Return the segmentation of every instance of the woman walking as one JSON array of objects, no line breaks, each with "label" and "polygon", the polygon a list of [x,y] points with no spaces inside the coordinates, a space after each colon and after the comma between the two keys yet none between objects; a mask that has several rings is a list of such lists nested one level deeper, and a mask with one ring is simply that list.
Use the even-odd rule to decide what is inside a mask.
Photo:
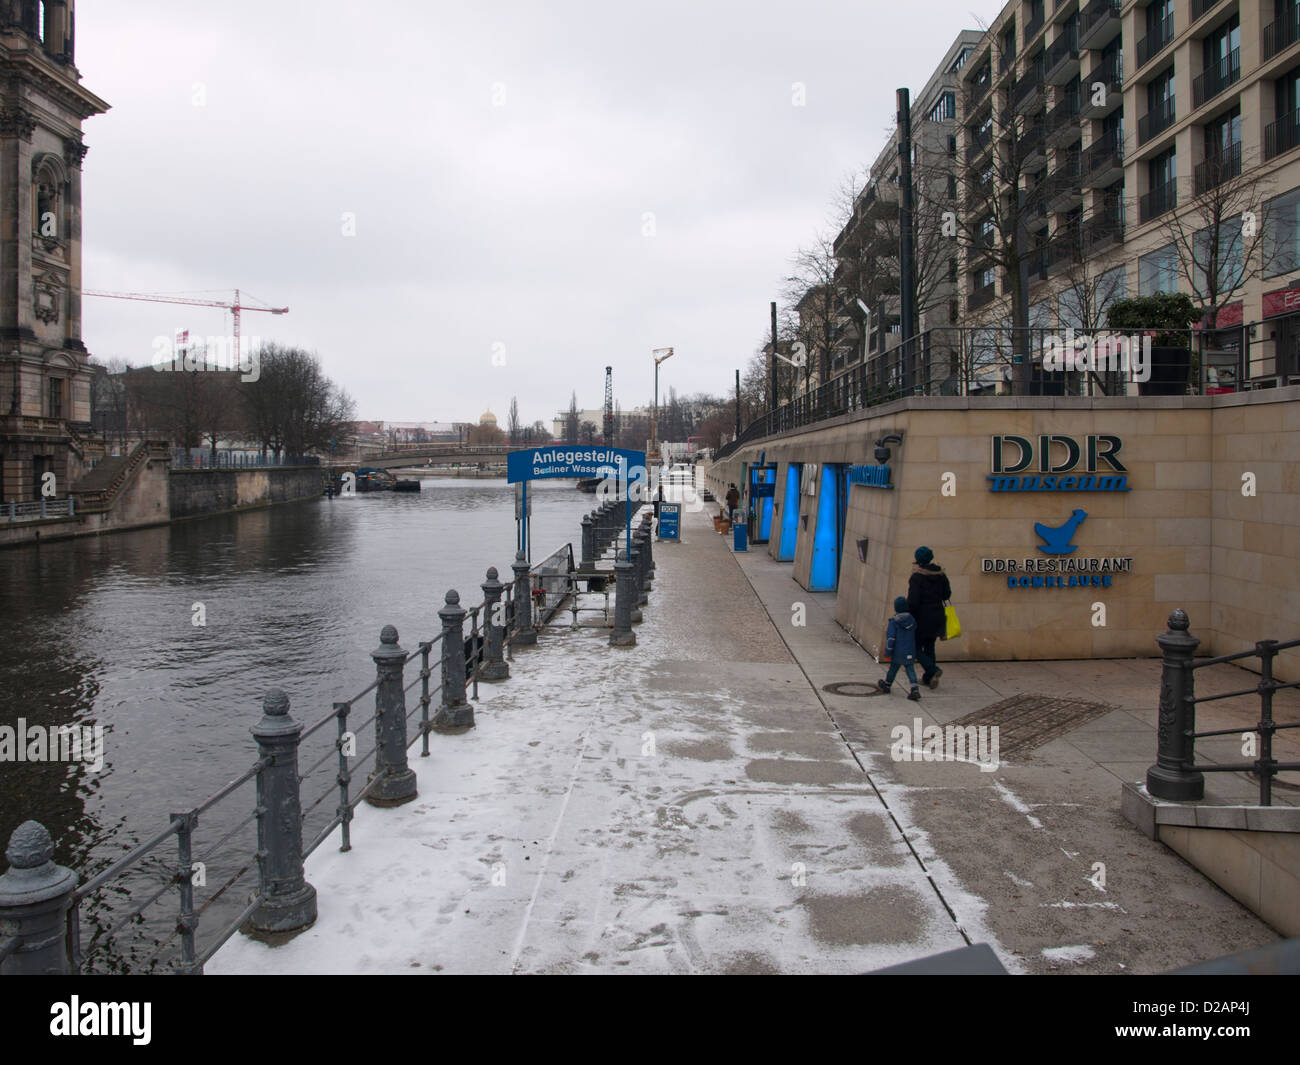
[{"label": "woman walking", "polygon": [[907,601],[908,611],[916,621],[917,660],[921,663],[923,671],[921,683],[935,689],[942,673],[935,656],[936,639],[945,631],[945,614],[944,603],[951,598],[951,589],[947,576],[939,565],[933,562],[933,552],[925,545],[915,550],[915,563],[909,580]]}]

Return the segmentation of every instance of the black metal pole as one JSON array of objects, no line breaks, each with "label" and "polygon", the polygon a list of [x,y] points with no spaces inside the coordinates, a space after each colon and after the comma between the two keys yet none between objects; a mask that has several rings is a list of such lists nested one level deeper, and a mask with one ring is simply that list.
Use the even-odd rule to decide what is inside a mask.
[{"label": "black metal pole", "polygon": [[897,92],[900,171],[899,247],[900,283],[900,325],[903,348],[903,388],[907,389],[914,386],[913,372],[914,364],[913,340],[916,331],[915,308],[916,279],[915,274],[913,186],[912,181],[912,140],[910,114],[910,94],[908,88],[899,88]]},{"label": "black metal pole", "polygon": [[741,427],[740,402],[741,398],[740,369],[735,370],[736,384],[735,415],[735,433],[737,439],[740,435]]},{"label": "black metal pole", "polygon": [[770,380],[769,391],[769,410],[775,410],[778,405],[777,392],[777,306],[774,300],[770,305],[771,335],[771,351],[769,376]]}]

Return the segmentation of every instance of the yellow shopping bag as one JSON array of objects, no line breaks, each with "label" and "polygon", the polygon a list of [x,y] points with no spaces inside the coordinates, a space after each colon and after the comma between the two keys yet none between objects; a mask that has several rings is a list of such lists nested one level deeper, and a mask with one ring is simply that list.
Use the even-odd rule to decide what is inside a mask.
[{"label": "yellow shopping bag", "polygon": [[945,617],[945,627],[944,640],[950,640],[960,637],[962,631],[960,622],[954,607],[949,603],[944,603]]}]

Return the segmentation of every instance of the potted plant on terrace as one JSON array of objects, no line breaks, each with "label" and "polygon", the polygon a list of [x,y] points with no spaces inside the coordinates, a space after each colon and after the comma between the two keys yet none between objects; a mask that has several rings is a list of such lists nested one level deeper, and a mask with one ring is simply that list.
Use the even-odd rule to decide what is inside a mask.
[{"label": "potted plant on terrace", "polygon": [[1138,383],[1139,395],[1186,395],[1191,375],[1190,327],[1203,318],[1203,313],[1186,294],[1156,293],[1117,301],[1108,310],[1108,325],[1113,331],[1123,334],[1140,331],[1153,332],[1151,356],[1151,375],[1148,381]]}]

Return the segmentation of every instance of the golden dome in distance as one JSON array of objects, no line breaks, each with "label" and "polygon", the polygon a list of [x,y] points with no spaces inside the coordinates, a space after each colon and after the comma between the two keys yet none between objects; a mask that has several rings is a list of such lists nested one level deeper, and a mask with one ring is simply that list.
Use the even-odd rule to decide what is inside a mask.
[{"label": "golden dome in distance", "polygon": [[489,409],[484,411],[479,420],[479,424],[482,426],[490,425],[494,426],[497,425],[497,419],[494,413]]}]

